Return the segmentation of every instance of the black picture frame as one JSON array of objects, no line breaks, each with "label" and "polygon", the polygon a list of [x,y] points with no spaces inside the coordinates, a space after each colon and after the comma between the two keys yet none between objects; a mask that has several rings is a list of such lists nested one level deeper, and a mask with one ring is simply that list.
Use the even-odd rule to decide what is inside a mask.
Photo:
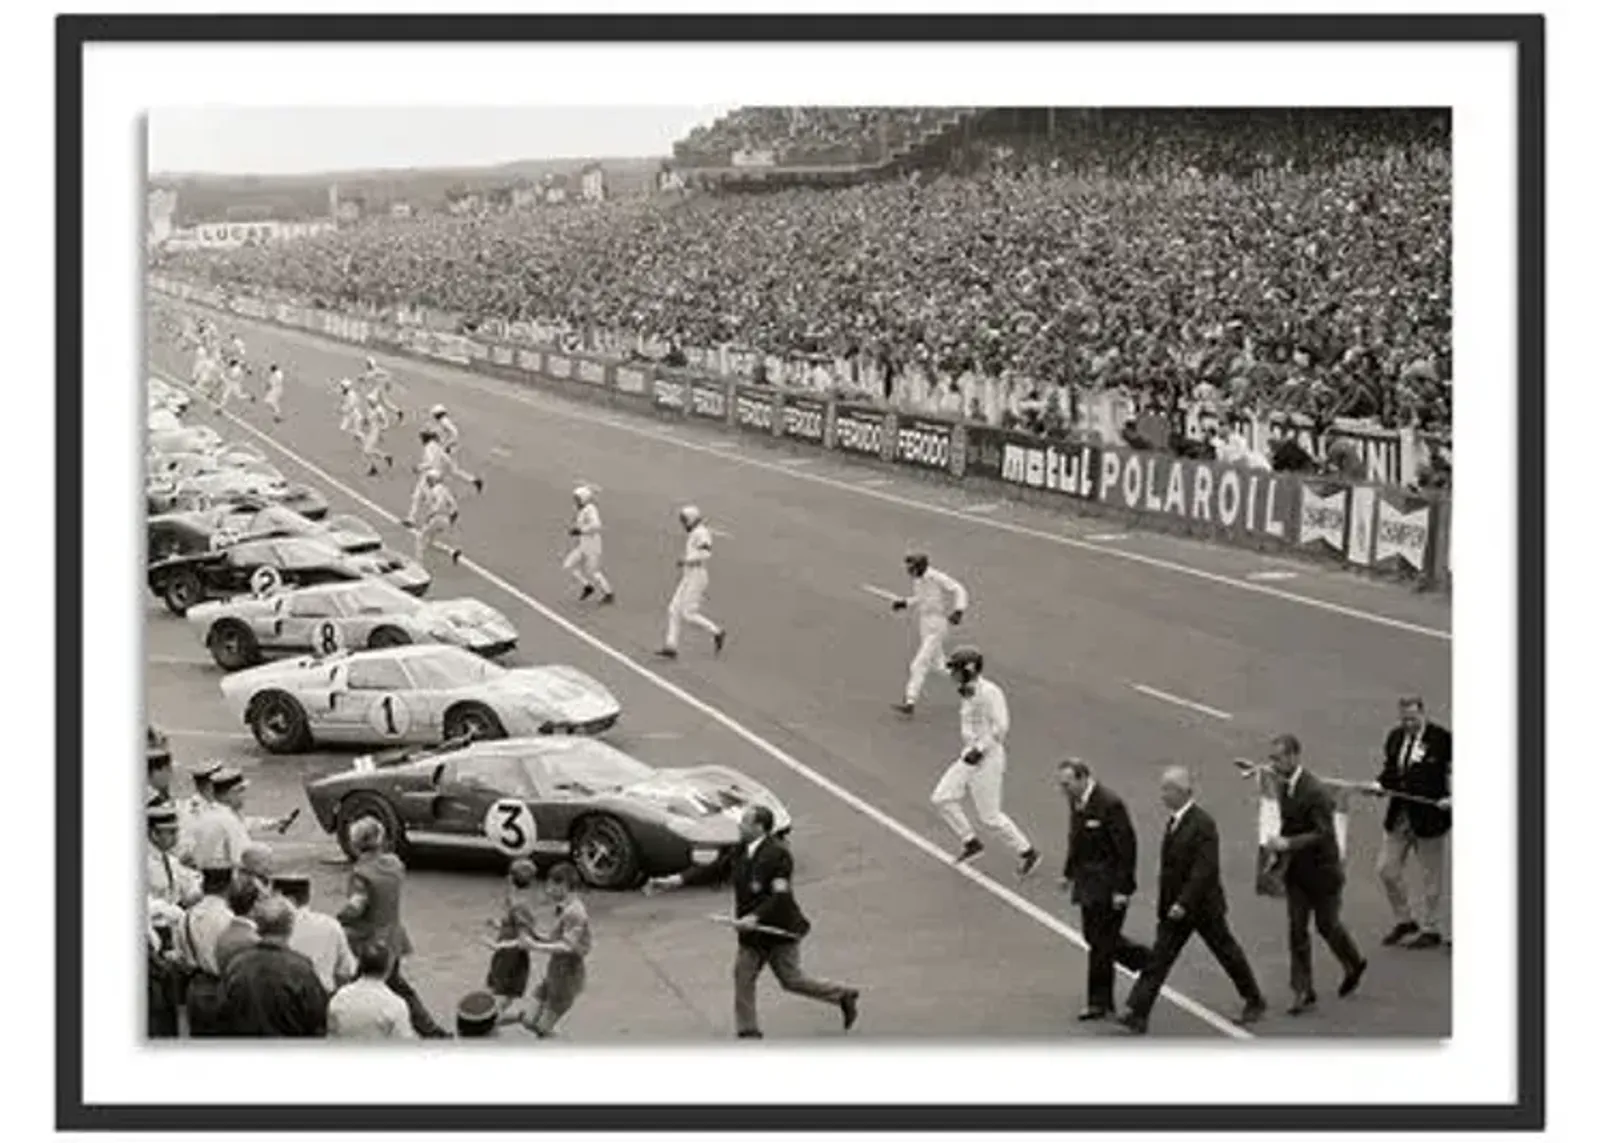
[{"label": "black picture frame", "polygon": [[[56,22],[57,485],[56,926],[56,1125],[58,1130],[308,1130],[817,1131],[1169,1131],[1529,1131],[1543,1128],[1546,1116],[1545,969],[1545,487],[1545,25],[1540,15],[1158,15],[874,15],[386,16],[364,15],[61,15]],[[83,591],[82,507],[83,51],[88,44],[146,42],[494,42],[856,41],[1305,42],[1507,43],[1517,54],[1518,651],[1517,1098],[1505,1105],[1298,1104],[1202,1106],[990,1105],[538,1105],[271,1105],[88,1104],[83,1096],[83,859],[78,847],[83,801]]]}]

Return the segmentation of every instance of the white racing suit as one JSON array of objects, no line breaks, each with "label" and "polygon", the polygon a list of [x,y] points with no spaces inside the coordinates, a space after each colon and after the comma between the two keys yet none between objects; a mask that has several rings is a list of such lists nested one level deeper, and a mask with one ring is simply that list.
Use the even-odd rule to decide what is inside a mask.
[{"label": "white racing suit", "polygon": [[688,534],[683,559],[684,565],[679,582],[669,604],[665,646],[669,649],[677,649],[682,623],[687,622],[715,636],[722,630],[700,611],[709,582],[708,564],[712,549],[712,538],[708,526],[702,521],[694,526]]},{"label": "white racing suit", "polygon": [[963,756],[974,749],[983,752],[977,763],[969,763],[959,758],[948,767],[930,797],[944,820],[964,843],[976,835],[960,803],[969,794],[980,823],[999,834],[1019,856],[1029,851],[1032,845],[1016,824],[1002,809],[1003,783],[1006,765],[1005,738],[1009,728],[1009,715],[1004,693],[994,682],[981,677],[975,682],[972,696],[963,698],[960,713]]},{"label": "white racing suit", "polygon": [[583,587],[593,587],[606,596],[613,592],[601,568],[602,552],[602,523],[597,507],[591,503],[582,506],[577,513],[573,527],[578,533],[576,544],[563,561],[563,567]]},{"label": "white racing suit", "polygon": [[919,641],[918,648],[911,661],[905,694],[905,703],[913,706],[918,700],[928,675],[933,670],[942,668],[946,657],[946,640],[950,626],[948,617],[952,612],[968,610],[969,598],[966,589],[952,577],[930,566],[922,576],[915,579],[911,595],[904,600],[917,621]]},{"label": "white racing suit", "polygon": [[424,445],[422,457],[417,466],[418,479],[413,492],[408,518],[414,521],[419,519],[418,514],[426,486],[426,477],[429,472],[436,472],[442,475],[452,475],[468,483],[476,483],[476,478],[462,469],[437,441],[429,441]]},{"label": "white racing suit", "polygon": [[441,482],[431,487],[423,486],[417,504],[421,511],[412,515],[417,524],[415,539],[415,557],[419,562],[423,561],[430,544],[452,530],[459,512],[457,501],[446,485]]}]

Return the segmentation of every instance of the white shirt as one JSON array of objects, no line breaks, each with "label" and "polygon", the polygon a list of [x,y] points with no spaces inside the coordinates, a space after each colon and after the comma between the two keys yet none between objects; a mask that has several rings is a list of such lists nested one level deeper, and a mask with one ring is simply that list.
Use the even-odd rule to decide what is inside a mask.
[{"label": "white shirt", "polygon": [[693,526],[688,533],[683,556],[685,571],[699,570],[705,572],[711,555],[713,543],[711,531],[702,520]]},{"label": "white shirt", "polygon": [[326,991],[332,994],[340,981],[349,979],[356,974],[356,964],[343,927],[336,919],[305,907],[297,907],[287,947],[307,957]]},{"label": "white shirt", "polygon": [[405,1002],[381,980],[363,976],[339,989],[330,999],[327,1015],[327,1032],[330,1037],[358,1039],[416,1039]]},{"label": "white shirt", "polygon": [[344,393],[341,405],[341,412],[347,416],[359,415],[361,406],[359,397],[353,389]]},{"label": "white shirt", "polygon": [[602,521],[597,508],[592,502],[582,506],[577,512],[574,523],[574,527],[582,537],[598,536],[602,529]]},{"label": "white shirt", "polygon": [[963,698],[960,708],[960,721],[963,744],[966,749],[980,748],[987,755],[1003,750],[1005,737],[1009,729],[1009,713],[1005,697],[1001,689],[989,679],[981,677],[976,681],[972,696]]},{"label": "white shirt", "polygon": [[216,945],[219,937],[233,923],[234,915],[223,896],[208,895],[189,908],[183,922],[178,929],[178,940],[191,963],[214,976],[220,976],[216,955]]},{"label": "white shirt", "polygon": [[280,389],[283,387],[284,377],[282,370],[278,368],[273,368],[268,375],[269,386],[274,389]]},{"label": "white shirt", "polygon": [[250,835],[243,819],[231,808],[221,803],[211,803],[197,816],[193,828],[193,843],[192,858],[198,868],[237,866],[244,851],[251,843]]},{"label": "white shirt", "polygon": [[182,863],[176,849],[166,853],[147,843],[146,850],[146,888],[149,896],[178,907],[199,895],[201,880],[199,874]]},{"label": "white shirt", "polygon": [[1181,821],[1183,817],[1193,804],[1193,799],[1191,798],[1171,814],[1167,827],[1169,831],[1174,830]]},{"label": "white shirt", "polygon": [[433,417],[442,442],[446,448],[456,445],[460,438],[460,431],[448,415]]},{"label": "white shirt", "polygon": [[443,474],[447,465],[454,467],[449,461],[443,445],[438,440],[430,440],[424,444],[422,458],[419,464],[419,471],[426,473],[431,471]]},{"label": "white shirt", "polygon": [[963,585],[947,574],[930,566],[922,576],[914,579],[911,593],[905,601],[922,628],[944,625],[950,612],[965,611],[969,604],[968,594]]},{"label": "white shirt", "polygon": [[421,497],[424,517],[448,517],[458,511],[458,503],[445,483],[441,483],[423,486]]}]

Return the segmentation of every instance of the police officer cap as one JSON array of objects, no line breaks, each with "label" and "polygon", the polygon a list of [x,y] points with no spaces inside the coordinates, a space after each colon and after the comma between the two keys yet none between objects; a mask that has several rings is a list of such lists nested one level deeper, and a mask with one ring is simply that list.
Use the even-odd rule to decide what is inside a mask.
[{"label": "police officer cap", "polygon": [[210,781],[215,792],[221,794],[236,788],[242,788],[247,786],[248,782],[240,771],[231,767],[220,767],[210,774]]},{"label": "police officer cap", "polygon": [[211,782],[217,774],[225,769],[223,763],[215,759],[210,759],[202,762],[192,769],[191,772],[196,781]]},{"label": "police officer cap", "polygon": [[311,886],[311,877],[306,874],[293,872],[274,875],[271,881],[273,889],[281,893],[289,894],[298,893],[308,893]]},{"label": "police officer cap", "polygon": [[482,990],[469,993],[459,1001],[456,1013],[456,1029],[459,1037],[486,1037],[494,1031],[498,1018],[498,1009],[495,996]]},{"label": "police officer cap", "polygon": [[153,800],[147,804],[146,811],[147,827],[152,828],[169,825],[174,826],[178,825],[179,817],[176,808],[165,802]]}]

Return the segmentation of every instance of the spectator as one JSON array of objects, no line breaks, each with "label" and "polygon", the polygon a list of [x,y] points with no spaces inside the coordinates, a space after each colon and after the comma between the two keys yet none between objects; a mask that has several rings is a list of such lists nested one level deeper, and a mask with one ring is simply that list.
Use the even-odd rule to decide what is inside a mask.
[{"label": "spectator", "polygon": [[374,940],[363,944],[356,962],[358,976],[335,992],[328,1004],[327,1023],[329,1036],[342,1039],[416,1039],[407,1003],[386,984],[393,965],[393,953],[382,940]]},{"label": "spectator", "polygon": [[231,867],[201,868],[202,897],[187,910],[179,930],[179,947],[191,973],[186,996],[186,1010],[190,1035],[196,1037],[224,1035],[220,1018],[222,976],[217,957],[217,940],[234,918],[226,897],[233,879]]},{"label": "spectator", "polygon": [[242,1037],[320,1037],[326,1034],[329,999],[308,959],[286,947],[294,922],[293,907],[280,897],[269,897],[259,905],[256,925],[260,939],[231,960],[223,975],[221,1016],[226,1035]]},{"label": "spectator", "polygon": [[228,926],[219,933],[216,942],[216,964],[225,978],[230,963],[239,954],[257,943],[258,936],[255,912],[263,897],[259,882],[251,875],[242,870],[235,870],[225,898],[232,915]]},{"label": "spectator", "polygon": [[354,978],[357,972],[357,965],[344,929],[335,918],[310,908],[312,891],[310,878],[302,874],[284,874],[273,878],[273,888],[294,907],[294,925],[289,940],[289,948],[307,957],[317,974],[319,982],[330,995],[342,984]]}]

